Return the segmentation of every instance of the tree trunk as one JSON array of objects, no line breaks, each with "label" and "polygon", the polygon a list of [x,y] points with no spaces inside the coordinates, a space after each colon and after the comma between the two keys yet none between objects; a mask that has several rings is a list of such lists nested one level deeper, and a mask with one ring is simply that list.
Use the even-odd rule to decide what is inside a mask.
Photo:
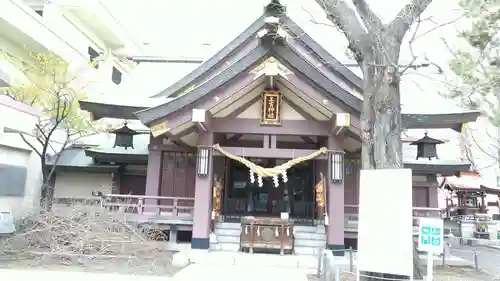
[{"label": "tree trunk", "polygon": [[41,187],[40,206],[42,210],[47,212],[51,211],[53,203],[54,197],[54,193],[55,183],[53,174],[49,176],[45,173],[43,173],[43,178]]},{"label": "tree trunk", "polygon": [[[401,110],[399,80],[399,70],[392,65],[399,60],[399,48],[385,48],[385,52],[381,54],[374,54],[371,59],[366,59],[362,62],[364,78],[364,95],[363,110],[361,119],[362,133],[362,169],[380,169],[403,168],[401,132],[402,132],[401,121]],[[415,246],[413,253],[414,267],[414,279],[421,279],[422,275],[418,253]],[[381,280],[378,278],[402,278],[398,276],[376,273],[367,274],[376,278],[362,278],[362,280]]]}]

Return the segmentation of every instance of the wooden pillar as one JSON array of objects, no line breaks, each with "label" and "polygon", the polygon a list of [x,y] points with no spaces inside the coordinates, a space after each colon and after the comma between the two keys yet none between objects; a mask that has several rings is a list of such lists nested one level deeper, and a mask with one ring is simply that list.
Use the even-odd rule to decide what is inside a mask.
[{"label": "wooden pillar", "polygon": [[486,213],[485,198],[486,195],[485,192],[481,192],[481,213]]},{"label": "wooden pillar", "polygon": [[[332,175],[331,162],[328,158],[328,170],[326,174],[327,197],[329,224],[327,227],[327,249],[334,250],[341,250],[345,249],[344,240],[344,229],[345,225],[344,210],[344,189],[345,175],[343,181],[339,183],[332,182]],[[328,149],[335,150],[344,150],[343,136],[329,136],[328,141]],[[333,255],[343,256],[345,252],[341,251],[334,251]]]},{"label": "wooden pillar", "polygon": [[[202,177],[196,175],[195,186],[195,200],[194,204],[193,227],[191,246],[192,249],[209,249],[210,244],[209,239],[211,215],[212,187],[213,173],[213,153],[209,153],[209,169],[208,176]],[[200,132],[198,139],[198,146],[209,146],[213,145],[214,139],[214,134],[211,132]]]},{"label": "wooden pillar", "polygon": [[[155,145],[160,141],[150,136],[150,145],[149,149],[147,171],[146,181],[145,196],[159,196],[159,191],[160,185],[161,173],[162,151],[158,149]],[[152,199],[148,199],[144,201],[146,205],[157,205],[159,200]],[[156,209],[148,210],[149,211],[156,212]]]},{"label": "wooden pillar", "polygon": [[112,175],[112,180],[111,193],[114,194],[120,194],[121,192],[121,180],[123,173],[125,167],[122,164]]},{"label": "wooden pillar", "polygon": [[429,203],[429,207],[433,208],[437,208],[439,207],[438,196],[439,189],[439,185],[437,181],[437,176],[435,175],[427,175],[427,179],[429,192],[428,194],[429,198],[428,197]]}]

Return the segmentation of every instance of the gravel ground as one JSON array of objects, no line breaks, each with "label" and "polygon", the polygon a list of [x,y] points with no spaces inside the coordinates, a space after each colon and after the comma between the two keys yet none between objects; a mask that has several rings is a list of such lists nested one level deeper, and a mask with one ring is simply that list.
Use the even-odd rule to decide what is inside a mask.
[{"label": "gravel ground", "polygon": [[30,253],[22,256],[18,255],[0,255],[0,268],[15,269],[31,268],[33,269],[60,270],[101,273],[111,273],[160,276],[173,276],[182,269],[171,265],[172,257],[174,253],[167,251],[158,251],[142,257],[108,257],[104,255],[100,256],[64,256],[44,255]]},{"label": "gravel ground", "polygon": [[[473,268],[463,267],[446,267],[444,268],[440,267],[436,267],[434,274],[434,281],[499,281],[500,279],[496,279],[492,277],[492,276],[482,272],[476,272]],[[344,273],[341,276],[341,281],[356,281],[356,277],[354,274]],[[309,281],[320,281],[315,275],[309,275],[308,278]]]}]

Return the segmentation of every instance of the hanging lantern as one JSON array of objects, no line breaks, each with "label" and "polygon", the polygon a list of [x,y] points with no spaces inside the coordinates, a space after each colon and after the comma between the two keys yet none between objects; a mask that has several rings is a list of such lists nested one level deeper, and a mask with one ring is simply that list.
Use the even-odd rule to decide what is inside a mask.
[{"label": "hanging lantern", "polygon": [[200,147],[199,149],[198,147],[197,164],[197,174],[202,177],[205,177],[209,175],[210,148],[204,147]]},{"label": "hanging lantern", "polygon": [[330,159],[331,177],[331,181],[337,183],[341,183],[344,179],[344,152],[340,151],[332,151],[330,154]]},{"label": "hanging lantern", "polygon": [[410,145],[417,145],[417,154],[416,159],[423,158],[427,158],[430,160],[433,158],[439,159],[437,153],[436,145],[444,143],[443,141],[428,137],[426,132],[424,137],[418,140],[411,143]]},{"label": "hanging lantern", "polygon": [[126,121],[122,127],[111,132],[115,134],[115,142],[113,147],[118,147],[116,146],[122,147],[126,149],[130,147],[131,148],[133,149],[133,136],[139,133],[131,129],[127,126],[127,122]]}]

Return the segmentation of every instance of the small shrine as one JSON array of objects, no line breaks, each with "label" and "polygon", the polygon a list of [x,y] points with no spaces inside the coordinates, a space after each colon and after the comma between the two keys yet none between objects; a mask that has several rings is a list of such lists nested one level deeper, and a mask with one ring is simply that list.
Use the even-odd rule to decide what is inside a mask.
[{"label": "small shrine", "polygon": [[440,178],[440,186],[447,193],[445,198],[446,202],[447,218],[457,222],[460,227],[461,236],[465,238],[488,239],[496,238],[496,222],[492,221],[492,218],[487,214],[488,210],[486,202],[486,198],[487,194],[491,194],[500,195],[499,190],[487,187],[483,185],[483,179],[478,172],[463,172],[453,176]]}]

